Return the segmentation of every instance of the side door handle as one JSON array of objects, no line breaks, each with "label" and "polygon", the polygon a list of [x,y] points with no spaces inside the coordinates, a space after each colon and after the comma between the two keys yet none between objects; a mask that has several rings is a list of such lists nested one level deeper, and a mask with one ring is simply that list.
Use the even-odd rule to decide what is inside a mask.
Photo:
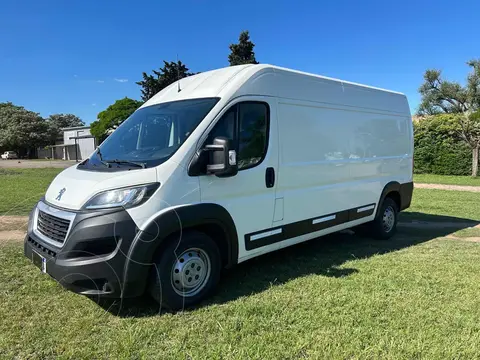
[{"label": "side door handle", "polygon": [[268,167],[266,170],[265,177],[266,188],[270,188],[274,187],[275,181],[275,172],[273,167]]}]

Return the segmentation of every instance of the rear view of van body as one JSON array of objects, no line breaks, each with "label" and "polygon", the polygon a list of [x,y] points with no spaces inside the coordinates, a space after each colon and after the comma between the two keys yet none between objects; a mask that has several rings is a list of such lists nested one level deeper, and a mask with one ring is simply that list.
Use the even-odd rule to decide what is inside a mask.
[{"label": "rear view of van body", "polygon": [[25,255],[64,286],[76,292],[90,296],[133,297],[148,292],[164,306],[175,309],[194,304],[206,297],[217,284],[221,269],[269,252],[340,230],[355,227],[363,230],[380,239],[387,239],[395,233],[398,212],[410,206],[413,191],[412,174],[413,146],[412,123],[407,99],[403,94],[267,65],[245,65],[220,69],[185,78],[163,90],[149,100],[107,138],[87,160],[60,173],[31,213],[25,244]]}]

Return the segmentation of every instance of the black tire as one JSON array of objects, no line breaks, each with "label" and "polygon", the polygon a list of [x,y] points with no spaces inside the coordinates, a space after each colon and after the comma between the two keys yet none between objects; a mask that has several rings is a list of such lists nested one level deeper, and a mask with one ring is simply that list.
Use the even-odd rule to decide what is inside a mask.
[{"label": "black tire", "polygon": [[[395,234],[397,230],[398,214],[398,207],[396,203],[392,198],[386,197],[383,202],[376,216],[375,220],[365,225],[368,225],[368,231],[369,235],[376,239],[381,240],[386,240],[390,238]],[[389,221],[386,219],[388,218],[392,219]]]},{"label": "black tire", "polygon": [[[174,311],[190,307],[198,303],[207,297],[217,286],[220,276],[222,262],[219,250],[216,244],[209,236],[204,233],[196,231],[189,231],[182,234],[181,238],[177,237],[169,239],[168,244],[159,251],[154,260],[154,265],[152,269],[149,291],[152,297],[163,307]],[[184,281],[186,284],[189,278],[194,282],[201,281],[201,288],[186,295],[177,287],[182,287]],[[200,265],[210,269],[209,274],[195,273],[193,277],[200,276],[199,280],[188,276],[189,266],[194,265],[190,271],[204,271]],[[206,278],[202,281],[203,275]],[[177,283],[176,288],[173,282]]]}]

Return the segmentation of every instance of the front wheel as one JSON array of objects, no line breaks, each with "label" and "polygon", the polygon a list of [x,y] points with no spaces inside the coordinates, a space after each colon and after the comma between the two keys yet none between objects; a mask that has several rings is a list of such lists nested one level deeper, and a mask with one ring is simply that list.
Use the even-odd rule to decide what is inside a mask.
[{"label": "front wheel", "polygon": [[158,253],[153,267],[150,288],[150,295],[162,306],[173,310],[177,310],[189,307],[198,303],[207,297],[215,288],[219,280],[221,268],[221,259],[219,249],[213,240],[206,234],[190,230],[177,239],[171,239],[170,243]]}]

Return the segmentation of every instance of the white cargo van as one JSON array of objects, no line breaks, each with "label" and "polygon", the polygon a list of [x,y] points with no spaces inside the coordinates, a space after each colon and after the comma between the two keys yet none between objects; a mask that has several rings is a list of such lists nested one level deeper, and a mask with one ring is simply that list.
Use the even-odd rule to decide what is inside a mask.
[{"label": "white cargo van", "polygon": [[25,255],[47,273],[71,290],[88,296],[133,297],[148,292],[163,305],[175,309],[194,304],[206,297],[216,285],[222,269],[266,253],[333,232],[363,224],[376,238],[387,239],[395,233],[398,212],[410,206],[413,188],[412,177],[413,143],[411,118],[407,99],[403,94],[267,65],[244,65],[210,71],[186,78],[166,88],[149,100],[107,138],[88,159],[65,170],[57,176],[31,213],[25,244]]}]

